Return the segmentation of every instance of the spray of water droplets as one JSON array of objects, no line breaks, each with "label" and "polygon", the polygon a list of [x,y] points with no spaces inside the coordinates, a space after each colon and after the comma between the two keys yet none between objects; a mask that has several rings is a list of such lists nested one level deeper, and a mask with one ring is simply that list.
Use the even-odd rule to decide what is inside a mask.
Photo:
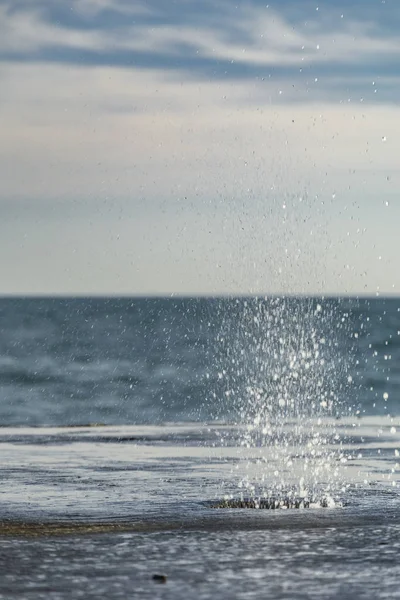
[{"label": "spray of water droplets", "polygon": [[[285,298],[266,298],[238,299],[225,310],[220,332],[217,338],[219,395],[224,414],[229,414],[240,430],[238,444],[238,461],[233,470],[238,472],[236,484],[240,493],[245,496],[286,495],[292,494],[313,497],[332,497],[342,485],[337,467],[339,453],[331,446],[340,441],[334,422],[344,410],[346,390],[350,384],[348,355],[342,350],[347,333],[347,313],[342,310],[338,300]],[[245,474],[239,466],[244,464]]]}]

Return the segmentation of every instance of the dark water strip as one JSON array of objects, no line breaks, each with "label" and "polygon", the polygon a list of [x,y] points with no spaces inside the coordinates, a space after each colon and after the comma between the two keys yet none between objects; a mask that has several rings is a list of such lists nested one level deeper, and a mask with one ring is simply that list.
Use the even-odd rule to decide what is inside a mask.
[{"label": "dark water strip", "polygon": [[129,532],[136,533],[149,533],[182,531],[232,531],[299,530],[335,529],[400,525],[400,505],[370,507],[327,508],[284,510],[271,510],[215,509],[205,508],[204,512],[198,511],[176,516],[170,514],[153,518],[124,520],[93,520],[87,519],[42,521],[6,519],[0,520],[0,537],[37,537]]}]

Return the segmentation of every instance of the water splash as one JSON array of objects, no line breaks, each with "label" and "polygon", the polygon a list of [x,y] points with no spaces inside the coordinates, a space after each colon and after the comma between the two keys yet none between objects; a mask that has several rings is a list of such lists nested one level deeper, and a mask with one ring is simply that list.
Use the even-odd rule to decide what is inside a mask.
[{"label": "water splash", "polygon": [[[334,422],[346,409],[346,396],[352,381],[349,372],[352,353],[337,352],[350,339],[349,312],[342,308],[339,301],[281,297],[239,300],[224,317],[218,340],[219,348],[218,377],[221,384],[224,412],[230,411],[235,422],[242,429],[238,444],[239,463],[233,469],[239,495],[252,498],[272,495],[286,497],[289,493],[313,501],[323,497],[329,500],[344,489],[337,464],[340,460],[340,437]],[[336,441],[338,452],[331,448]]]}]

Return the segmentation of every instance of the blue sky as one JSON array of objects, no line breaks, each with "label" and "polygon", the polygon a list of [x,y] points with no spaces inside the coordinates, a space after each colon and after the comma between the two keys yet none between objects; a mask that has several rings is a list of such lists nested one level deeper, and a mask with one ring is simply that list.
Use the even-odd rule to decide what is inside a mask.
[{"label": "blue sky", "polygon": [[400,137],[400,4],[392,0],[238,2],[189,0],[133,2],[125,0],[0,0],[0,251],[7,259],[0,264],[0,293],[123,293],[127,294],[296,293],[400,293],[400,280],[395,260],[400,247],[396,223],[400,222],[398,141]]}]

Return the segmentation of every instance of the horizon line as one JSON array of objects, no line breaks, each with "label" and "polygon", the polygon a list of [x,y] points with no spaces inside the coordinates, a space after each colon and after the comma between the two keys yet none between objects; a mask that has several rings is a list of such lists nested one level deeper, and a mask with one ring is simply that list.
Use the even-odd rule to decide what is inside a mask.
[{"label": "horizon line", "polygon": [[252,299],[285,298],[336,299],[357,299],[376,300],[383,299],[400,300],[400,294],[387,292],[378,294],[366,293],[341,293],[337,292],[321,293],[280,293],[276,292],[272,293],[218,293],[214,294],[202,293],[175,293],[123,293],[119,294],[113,293],[67,293],[63,294],[57,293],[52,294],[50,293],[0,293],[0,301],[5,300],[12,300],[35,299],[40,300],[61,299],[102,299],[106,300],[111,299],[160,299],[158,300],[173,299],[181,300],[190,299]]}]

